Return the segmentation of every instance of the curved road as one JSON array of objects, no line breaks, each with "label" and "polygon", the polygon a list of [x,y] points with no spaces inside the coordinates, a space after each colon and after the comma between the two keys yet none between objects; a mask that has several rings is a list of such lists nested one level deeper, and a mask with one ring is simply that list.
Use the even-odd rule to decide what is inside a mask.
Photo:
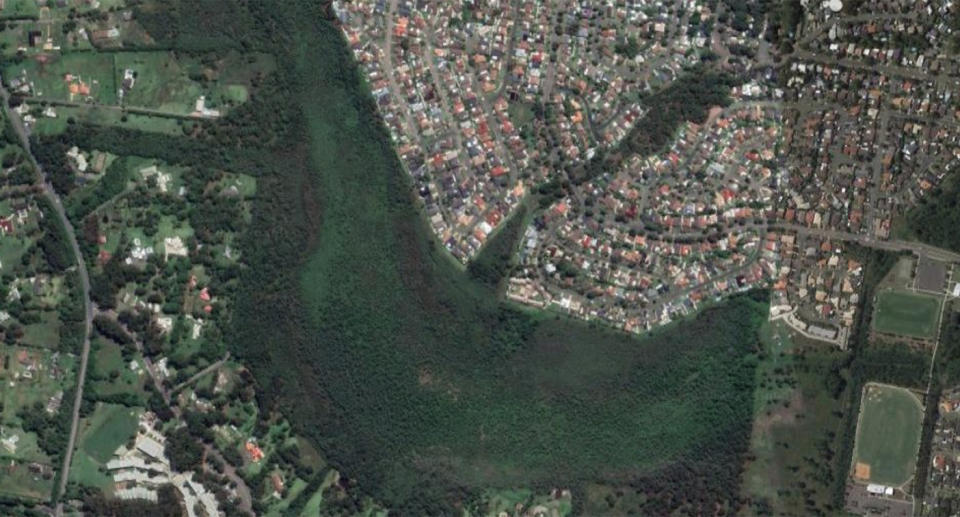
[{"label": "curved road", "polygon": [[93,314],[93,308],[90,298],[90,288],[88,272],[76,238],[75,230],[66,215],[59,197],[50,184],[31,150],[27,132],[18,114],[9,108],[9,91],[0,83],[0,97],[3,103],[3,112],[9,119],[20,140],[21,145],[35,168],[39,180],[43,182],[43,193],[54,208],[57,216],[66,231],[69,243],[77,260],[76,267],[81,280],[85,317],[85,331],[74,401],[71,426],[67,448],[64,455],[64,463],[60,473],[60,483],[55,489],[53,500],[57,501],[55,516],[60,517],[63,513],[63,505],[60,499],[65,491],[77,435],[80,409],[88,363]]}]

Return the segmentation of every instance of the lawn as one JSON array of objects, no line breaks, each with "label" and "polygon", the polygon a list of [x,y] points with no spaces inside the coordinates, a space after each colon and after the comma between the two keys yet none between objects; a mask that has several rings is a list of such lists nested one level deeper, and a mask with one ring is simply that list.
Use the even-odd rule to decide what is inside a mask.
[{"label": "lawn", "polygon": [[319,470],[325,467],[326,463],[320,453],[309,441],[300,437],[295,438],[299,453],[299,457],[298,459],[302,464],[310,467],[315,470]]},{"label": "lawn", "polygon": [[70,472],[71,481],[82,485],[96,487],[104,491],[109,494],[112,489],[114,484],[112,478],[100,469],[102,465],[88,455],[84,450],[80,449],[74,454]]},{"label": "lawn", "polygon": [[25,251],[29,249],[33,239],[25,237],[10,236],[0,240],[0,272],[10,271],[14,267],[18,265],[21,258]]},{"label": "lawn", "polygon": [[266,517],[280,517],[285,515],[287,509],[303,490],[307,488],[307,483],[298,477],[292,480],[287,480],[288,484],[282,499],[277,499],[273,497],[272,490],[267,490],[267,494],[260,500],[267,506],[267,510],[262,514]]},{"label": "lawn", "polygon": [[96,379],[89,385],[101,396],[108,396],[121,393],[131,393],[146,397],[143,387],[148,375],[141,369],[139,374],[131,370],[123,358],[120,345],[115,342],[98,338],[94,345],[94,351],[91,362]]},{"label": "lawn", "polygon": [[124,97],[124,105],[155,109],[167,112],[185,115],[194,111],[194,104],[198,97],[206,93],[206,89],[202,83],[190,79],[188,66],[183,64],[184,60],[178,58],[171,52],[126,52],[117,54],[116,63],[117,83],[121,82],[126,69],[132,70],[136,78],[134,86]]},{"label": "lawn", "polygon": [[874,331],[919,338],[931,338],[935,335],[939,318],[941,300],[933,296],[893,290],[886,290],[878,293],[876,307],[873,320]]},{"label": "lawn", "polygon": [[315,492],[304,506],[304,508],[301,512],[299,516],[306,517],[318,515],[323,503],[323,491],[327,488],[323,486]]},{"label": "lawn", "polygon": [[[89,40],[78,36],[76,31],[70,29],[76,22],[65,15],[55,20],[49,21],[34,21],[22,20],[15,25],[8,24],[6,30],[0,32],[0,52],[7,56],[20,55],[28,58],[43,54],[50,54],[52,49],[49,47],[59,48],[65,51],[90,51],[94,48]],[[38,40],[36,46],[29,46],[29,34],[34,31],[38,31],[42,34]],[[10,0],[6,0],[6,4],[10,6]],[[0,14],[1,19],[4,14]],[[25,51],[21,54],[21,49]],[[32,2],[37,0],[28,0]]]},{"label": "lawn", "polygon": [[883,279],[879,284],[879,288],[886,289],[907,289],[913,285],[913,271],[916,265],[917,259],[913,256],[906,256],[899,259],[889,273]]},{"label": "lawn", "polygon": [[290,430],[288,422],[284,422],[271,425],[264,436],[256,436],[258,439],[258,445],[263,451],[265,460],[256,463],[250,462],[240,470],[245,475],[256,475],[264,468],[269,467],[269,460],[272,454],[286,444]]},{"label": "lawn", "polygon": [[121,84],[125,69],[133,70],[136,78],[134,86],[124,97],[124,105],[161,110],[170,113],[185,115],[194,111],[197,99],[202,95],[206,97],[207,106],[223,110],[224,106],[245,102],[249,94],[246,84],[255,71],[269,70],[273,65],[270,61],[252,56],[247,60],[232,55],[219,61],[211,66],[207,66],[191,58],[164,51],[150,52],[125,52],[116,54],[116,82]]},{"label": "lawn", "polygon": [[26,345],[45,348],[56,349],[59,342],[60,330],[61,324],[59,320],[58,313],[54,311],[44,311],[41,316],[42,321],[40,323],[28,325],[24,327],[24,335],[20,342]]},{"label": "lawn", "polygon": [[907,482],[913,475],[919,444],[924,411],[920,399],[906,388],[871,383],[864,387],[860,416],[857,428],[854,456],[854,475],[857,480],[893,486],[899,486]]},{"label": "lawn", "polygon": [[122,356],[120,345],[108,340],[101,338],[97,338],[94,345],[95,351],[95,372],[98,374],[107,375],[112,371],[117,371],[122,370],[125,366]]},{"label": "lawn", "polygon": [[[66,290],[64,283],[64,278],[61,276],[51,276],[48,280],[40,285],[39,289],[35,294],[35,299],[29,304],[33,307],[41,307],[45,309],[56,309],[65,298]],[[57,315],[51,314],[48,321],[52,321]]]},{"label": "lawn", "polygon": [[107,462],[118,448],[125,443],[136,434],[140,410],[112,404],[98,404],[93,414],[85,419],[85,424],[79,447],[85,451],[92,459],[102,464]]},{"label": "lawn", "polygon": [[[109,221],[99,226],[107,241],[100,248],[114,254],[123,238],[125,238],[129,246],[138,246],[151,249],[162,257],[165,251],[164,238],[178,236],[185,240],[195,234],[187,221],[181,220],[175,215],[165,215],[157,214],[157,210],[149,205],[137,205],[135,201],[131,201],[131,195],[135,195],[128,189],[126,194],[116,197],[114,202],[101,205],[98,212],[101,216],[108,217]],[[168,187],[172,190],[178,189],[181,182],[179,168],[160,168],[161,172],[170,176]],[[144,182],[142,173],[134,172],[133,176],[137,181]],[[133,167],[133,171],[140,171],[143,167]]]},{"label": "lawn", "polygon": [[795,344],[789,327],[780,320],[771,322],[767,321],[761,328],[760,332],[766,352],[765,360],[761,361],[757,368],[758,388],[755,392],[754,412],[755,419],[751,442],[751,450],[757,459],[748,466],[744,474],[743,490],[748,495],[755,497],[764,497],[773,498],[779,485],[771,481],[779,479],[775,441],[775,432],[777,427],[793,428],[796,424],[792,414],[783,404],[797,396],[797,389],[792,382],[777,382],[779,373],[785,377],[784,372],[791,372],[796,361],[794,354]]},{"label": "lawn", "polygon": [[52,469],[46,475],[31,471],[29,464],[6,461],[0,470],[0,495],[37,500],[49,500],[53,487]]},{"label": "lawn", "polygon": [[176,217],[165,215],[161,217],[157,227],[157,233],[155,238],[158,245],[156,251],[161,254],[164,252],[163,243],[165,238],[176,237],[180,237],[185,241],[194,234],[194,231],[187,222],[179,221]]},{"label": "lawn", "polygon": [[251,176],[243,174],[227,174],[220,183],[220,188],[225,189],[235,188],[242,198],[250,198],[254,196],[256,192],[256,179]]},{"label": "lawn", "polygon": [[325,491],[339,479],[339,475],[336,471],[331,469],[327,472],[321,485],[310,497],[300,514],[301,517],[311,517],[320,514],[320,510],[324,500],[323,496]]},{"label": "lawn", "polygon": [[0,447],[0,458],[8,461],[12,458],[27,462],[35,462],[46,463],[51,461],[48,455],[39,447],[38,438],[35,433],[29,433],[24,431],[18,427],[6,426],[0,430],[0,437],[7,439],[14,436],[18,437],[15,446],[15,450],[11,451],[5,447]]},{"label": "lawn", "polygon": [[38,16],[39,10],[36,0],[5,0],[3,3],[3,8],[0,12],[0,18],[5,18],[9,17],[13,18],[31,16]]},{"label": "lawn", "polygon": [[[8,273],[20,265],[20,260],[23,255],[32,245],[37,238],[28,236],[31,232],[30,230],[37,226],[32,217],[28,227],[16,232],[12,235],[4,236],[0,241],[0,273]],[[5,218],[13,213],[10,200],[0,200],[0,217]]]},{"label": "lawn", "polygon": [[65,132],[68,126],[68,120],[71,118],[99,126],[116,126],[141,131],[174,135],[184,135],[183,126],[191,127],[195,122],[175,118],[144,115],[124,112],[121,110],[108,107],[90,106],[72,107],[59,106],[55,108],[58,118],[39,117],[36,124],[36,131],[40,136],[55,135]]}]

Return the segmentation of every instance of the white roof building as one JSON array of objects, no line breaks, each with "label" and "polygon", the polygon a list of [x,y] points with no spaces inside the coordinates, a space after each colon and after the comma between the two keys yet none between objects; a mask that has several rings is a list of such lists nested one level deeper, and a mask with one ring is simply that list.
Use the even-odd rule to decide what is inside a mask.
[{"label": "white roof building", "polygon": [[127,500],[138,499],[148,500],[154,503],[158,501],[158,494],[156,490],[138,486],[137,487],[117,490],[115,493],[116,497]]},{"label": "white roof building", "polygon": [[138,435],[136,442],[136,449],[142,452],[153,459],[161,460],[165,460],[164,445],[151,438],[143,435]]},{"label": "white roof building", "polygon": [[892,496],[895,488],[879,484],[868,484],[866,488],[867,492],[871,494],[877,495],[881,495]]},{"label": "white roof building", "polygon": [[175,236],[173,237],[168,237],[164,239],[164,247],[165,259],[171,256],[187,257],[188,253],[187,248],[180,236]]}]

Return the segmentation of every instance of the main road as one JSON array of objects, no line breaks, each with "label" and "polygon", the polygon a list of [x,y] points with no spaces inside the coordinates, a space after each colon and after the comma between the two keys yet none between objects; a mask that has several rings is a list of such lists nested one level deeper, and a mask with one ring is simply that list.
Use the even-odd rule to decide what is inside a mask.
[{"label": "main road", "polygon": [[824,239],[856,243],[863,246],[891,251],[910,251],[937,260],[949,262],[960,262],[960,253],[915,241],[901,240],[897,239],[885,240],[862,234],[830,229],[809,227],[797,224],[774,222],[732,224],[726,231],[709,234],[705,234],[701,232],[667,233],[658,234],[656,238],[665,241],[700,240],[712,237],[718,237],[736,231],[753,230],[758,232],[777,231],[807,236],[813,236]]},{"label": "main road", "polygon": [[55,512],[56,517],[63,516],[63,504],[60,500],[65,491],[77,435],[80,409],[88,364],[93,315],[93,308],[90,298],[90,287],[88,271],[76,237],[76,233],[66,214],[59,196],[47,179],[31,150],[27,132],[19,115],[9,107],[10,94],[0,80],[0,98],[3,104],[3,112],[10,121],[30,162],[35,168],[38,181],[43,184],[43,194],[54,208],[56,215],[66,232],[68,241],[76,258],[77,271],[81,281],[85,318],[85,329],[81,355],[80,368],[77,374],[77,382],[72,413],[72,419],[67,448],[64,455],[64,461],[60,474],[60,480],[55,490],[53,499],[57,502]]}]

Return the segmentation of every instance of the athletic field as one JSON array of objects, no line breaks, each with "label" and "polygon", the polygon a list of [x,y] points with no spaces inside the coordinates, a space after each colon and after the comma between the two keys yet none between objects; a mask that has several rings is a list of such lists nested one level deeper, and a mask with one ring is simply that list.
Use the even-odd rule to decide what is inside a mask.
[{"label": "athletic field", "polygon": [[888,290],[878,293],[873,322],[874,330],[885,333],[921,338],[931,338],[935,336],[939,317],[941,300],[937,297],[928,295],[896,290]]},{"label": "athletic field", "polygon": [[855,480],[893,486],[899,486],[907,482],[913,476],[919,445],[924,412],[920,399],[908,390],[893,386],[869,383],[865,386],[862,397],[855,444],[853,472]]}]

